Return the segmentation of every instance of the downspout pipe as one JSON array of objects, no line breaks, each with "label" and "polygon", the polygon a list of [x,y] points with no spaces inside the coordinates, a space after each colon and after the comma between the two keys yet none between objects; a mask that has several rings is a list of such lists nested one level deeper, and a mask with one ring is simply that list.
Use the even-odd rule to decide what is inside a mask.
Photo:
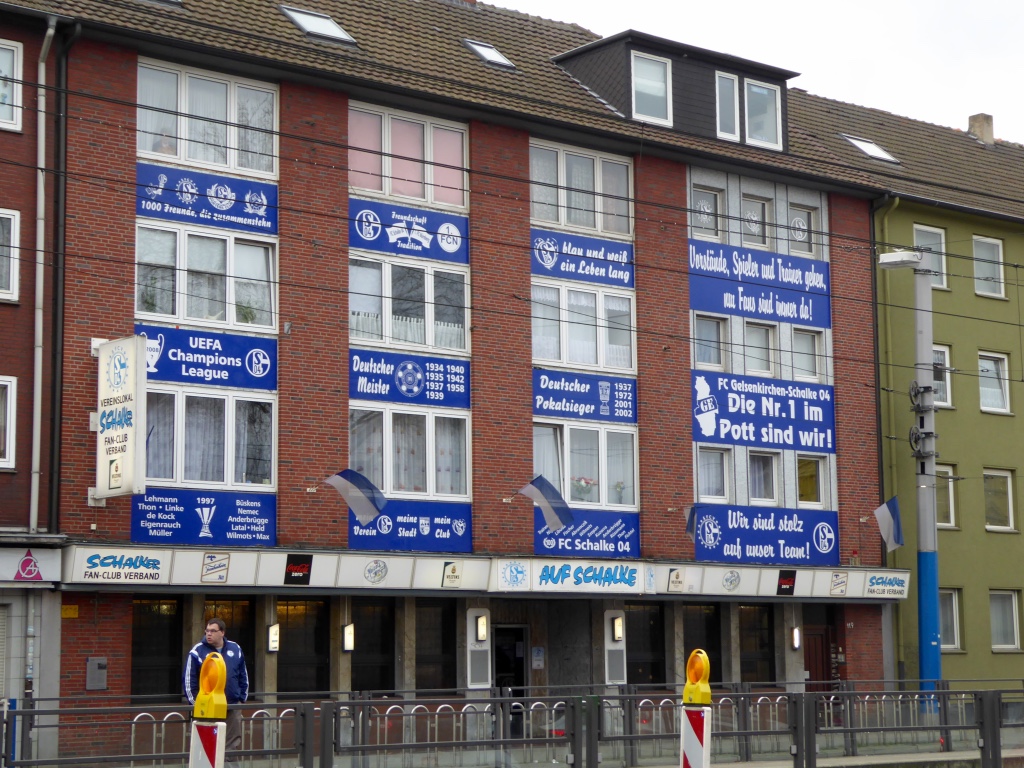
[{"label": "downspout pipe", "polygon": [[[36,534],[39,529],[40,484],[41,478],[43,385],[45,272],[46,266],[46,171],[46,125],[47,121],[46,102],[46,62],[56,31],[57,18],[49,15],[47,28],[37,63],[37,150],[35,244],[36,256],[35,281],[32,452],[29,521],[29,534]],[[26,663],[32,664],[30,657]]]}]

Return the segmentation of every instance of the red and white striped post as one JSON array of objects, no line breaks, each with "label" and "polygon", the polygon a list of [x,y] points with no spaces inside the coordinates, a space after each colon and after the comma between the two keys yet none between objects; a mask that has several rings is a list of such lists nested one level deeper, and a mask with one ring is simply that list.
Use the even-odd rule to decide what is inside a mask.
[{"label": "red and white striped post", "polygon": [[707,655],[703,650],[697,649],[692,652],[687,663],[687,682],[684,687],[683,698],[683,712],[680,739],[681,768],[711,768],[711,697],[710,686],[708,682],[710,667]]},{"label": "red and white striped post", "polygon": [[189,768],[224,768],[224,759],[226,736],[227,705],[225,692],[226,680],[226,665],[221,654],[211,651],[204,660],[200,669],[199,682],[199,692],[196,697],[193,715]]}]

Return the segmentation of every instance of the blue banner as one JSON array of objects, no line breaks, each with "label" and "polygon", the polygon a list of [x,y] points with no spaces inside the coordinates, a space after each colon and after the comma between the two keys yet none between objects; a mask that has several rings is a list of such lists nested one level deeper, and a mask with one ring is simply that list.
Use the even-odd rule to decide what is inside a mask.
[{"label": "blue banner", "polygon": [[838,534],[838,513],[834,511],[800,510],[782,508],[697,504],[689,514],[696,516],[693,525],[696,561],[744,564],[821,566],[830,567],[840,565]]},{"label": "blue banner", "polygon": [[637,379],[593,374],[575,373],[533,368],[533,414],[541,416],[637,424]]},{"label": "blue banner", "polygon": [[349,549],[356,550],[440,552],[447,553],[472,553],[472,512],[470,502],[449,502],[395,499],[389,499],[381,514],[367,526],[360,525],[353,512],[349,509]]},{"label": "blue banner", "polygon": [[736,375],[704,370],[691,371],[694,409],[692,427],[693,441],[776,449],[792,449],[835,454],[835,419],[832,387],[827,385]]},{"label": "blue banner", "polygon": [[423,257],[465,264],[469,262],[468,236],[468,217],[395,205],[390,203],[350,198],[349,205],[349,247],[377,251],[397,255]]},{"label": "blue banner", "polygon": [[531,228],[532,274],[627,288],[634,288],[634,271],[633,244],[619,241],[600,239],[573,234]]},{"label": "blue banner", "polygon": [[439,406],[468,409],[470,405],[470,361],[360,349],[350,349],[349,399],[355,399]]},{"label": "blue banner", "polygon": [[276,495],[268,493],[245,493],[175,488],[149,488],[145,494],[132,496],[131,542],[138,544],[270,547],[276,546]]},{"label": "blue banner", "polygon": [[256,389],[272,391],[277,389],[278,366],[277,339],[211,332],[135,323],[135,334],[147,336],[147,380],[213,386]]},{"label": "blue banner", "polygon": [[574,522],[553,534],[547,527],[540,508],[534,507],[534,555],[591,558],[640,558],[639,514],[627,512],[614,512],[572,509]]},{"label": "blue banner", "polygon": [[275,184],[212,174],[191,169],[183,169],[137,162],[136,216],[140,216],[269,235],[278,234],[278,189]]},{"label": "blue banner", "polygon": [[831,328],[830,274],[828,262],[693,240],[689,241],[689,289],[691,310],[733,315],[775,322],[789,322],[812,327]]}]

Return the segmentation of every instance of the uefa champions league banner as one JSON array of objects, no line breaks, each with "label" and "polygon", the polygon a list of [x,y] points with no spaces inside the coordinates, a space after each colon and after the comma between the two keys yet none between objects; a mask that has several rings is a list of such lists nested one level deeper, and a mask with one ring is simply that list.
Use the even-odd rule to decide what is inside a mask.
[{"label": "uefa champions league banner", "polygon": [[840,564],[838,536],[838,513],[834,511],[808,510],[767,507],[696,504],[690,512],[692,519],[688,527],[693,533],[696,560],[700,562],[747,564],[816,566],[833,567]]},{"label": "uefa champions league banner", "polygon": [[349,549],[355,550],[454,553],[472,553],[472,515],[470,502],[439,502],[402,499],[389,499],[379,515],[366,526],[360,525],[353,512],[349,509]]},{"label": "uefa champions league banner", "polygon": [[135,323],[135,334],[146,337],[146,360],[148,380],[200,385],[256,389],[272,391],[277,389],[277,373],[278,341],[274,338],[211,332],[164,326],[154,326]]},{"label": "uefa champions league banner", "polygon": [[772,322],[788,322],[810,327],[831,328],[830,283],[829,263],[823,261],[694,240],[689,240],[689,282],[690,308],[696,311],[740,316]]},{"label": "uefa champions league banner", "polygon": [[534,554],[541,556],[596,558],[626,558],[635,559],[640,557],[639,514],[631,512],[615,512],[572,509],[573,522],[554,533],[549,530],[540,509],[534,506]]},{"label": "uefa champions league banner", "polygon": [[145,163],[136,163],[136,215],[196,225],[208,226],[276,236],[278,229],[278,189],[275,184]]},{"label": "uefa champions league banner", "polygon": [[534,275],[559,278],[624,288],[634,288],[633,244],[541,229],[531,229],[531,270]]},{"label": "uefa champions league banner", "polygon": [[244,547],[276,547],[276,495],[272,493],[246,493],[174,488],[148,488],[145,494],[133,495],[132,502],[131,542],[136,544],[171,545],[198,545]]},{"label": "uefa champions league banner", "polygon": [[707,370],[691,370],[693,409],[692,433],[694,441],[775,449],[793,449],[823,453],[835,453],[835,419],[832,387],[827,385],[721,373]]}]

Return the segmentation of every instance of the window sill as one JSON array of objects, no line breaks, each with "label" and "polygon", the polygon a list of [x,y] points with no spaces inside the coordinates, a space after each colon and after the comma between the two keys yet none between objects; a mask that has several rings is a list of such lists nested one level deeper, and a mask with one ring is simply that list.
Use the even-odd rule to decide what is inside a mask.
[{"label": "window sill", "polygon": [[1018,534],[1021,532],[1019,530],[1007,527],[1002,527],[986,525],[985,528],[986,532],[994,533],[1009,534]]},{"label": "window sill", "polygon": [[990,299],[1000,301],[1008,302],[1009,298],[1004,294],[989,294],[975,291],[975,296],[981,298]]},{"label": "window sill", "polygon": [[18,124],[0,123],[0,130],[15,133],[23,133],[23,129],[21,125]]},{"label": "window sill", "polygon": [[993,654],[1019,654],[1024,653],[1021,648],[992,648],[991,650]]},{"label": "window sill", "polygon": [[9,297],[0,295],[0,304],[16,306],[20,305],[22,303],[18,297]]},{"label": "window sill", "polygon": [[1010,410],[996,410],[992,409],[980,408],[980,412],[984,414],[1000,416],[1015,416],[1014,412]]}]

